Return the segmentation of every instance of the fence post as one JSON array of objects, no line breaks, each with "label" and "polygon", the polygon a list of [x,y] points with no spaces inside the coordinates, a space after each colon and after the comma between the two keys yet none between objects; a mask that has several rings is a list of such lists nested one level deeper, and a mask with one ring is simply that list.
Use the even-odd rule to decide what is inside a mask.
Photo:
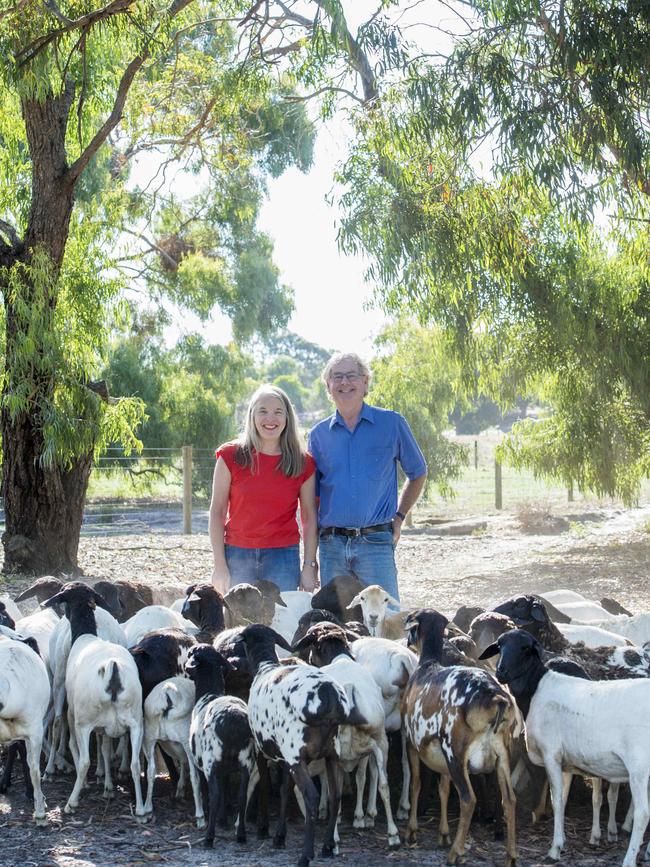
[{"label": "fence post", "polygon": [[573,481],[571,480],[568,487],[567,491],[568,497],[568,502],[571,503],[574,501],[574,494]]},{"label": "fence post", "polygon": [[192,445],[182,446],[182,464],[183,486],[183,533],[190,536],[192,532]]},{"label": "fence post", "polygon": [[495,471],[495,508],[501,511],[502,507],[502,468],[500,463],[496,458],[494,467]]},{"label": "fence post", "polygon": [[478,468],[478,440],[474,439],[474,460],[475,470],[479,469]]}]

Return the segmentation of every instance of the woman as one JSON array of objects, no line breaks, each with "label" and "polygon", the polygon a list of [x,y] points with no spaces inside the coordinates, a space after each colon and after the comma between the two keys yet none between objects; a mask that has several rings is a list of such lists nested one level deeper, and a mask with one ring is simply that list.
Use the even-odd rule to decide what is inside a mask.
[{"label": "woman", "polygon": [[[284,390],[271,385],[263,385],[253,394],[248,407],[243,434],[234,442],[222,445],[217,451],[210,511],[209,530],[214,562],[212,582],[220,592],[226,592],[232,584],[250,582],[262,578],[274,581],[281,591],[300,589],[311,591],[317,586],[317,517],[315,497],[315,463],[301,443],[296,414]],[[300,567],[299,545],[300,535],[296,517],[298,502],[303,530],[304,562]]]}]

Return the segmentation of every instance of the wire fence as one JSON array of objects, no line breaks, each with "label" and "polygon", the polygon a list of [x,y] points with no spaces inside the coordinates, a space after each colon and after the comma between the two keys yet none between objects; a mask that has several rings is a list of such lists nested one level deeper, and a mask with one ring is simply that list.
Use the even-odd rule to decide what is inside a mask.
[{"label": "wire fence", "polygon": [[[126,534],[171,533],[207,533],[209,504],[215,461],[214,449],[186,447],[180,448],[143,449],[139,454],[126,455],[119,449],[111,449],[96,462],[91,474],[82,528],[83,536]],[[416,508],[416,524],[419,513],[442,520],[484,516],[504,512],[515,513],[533,509],[551,512],[584,511],[598,507],[623,506],[619,500],[602,500],[548,479],[535,478],[531,472],[521,472],[495,463],[495,448],[504,434],[495,430],[477,436],[452,437],[467,449],[468,465],[460,479],[454,483],[455,496],[440,498],[433,486],[426,501],[421,501]],[[650,504],[650,480],[646,480],[641,489],[640,504]]]}]

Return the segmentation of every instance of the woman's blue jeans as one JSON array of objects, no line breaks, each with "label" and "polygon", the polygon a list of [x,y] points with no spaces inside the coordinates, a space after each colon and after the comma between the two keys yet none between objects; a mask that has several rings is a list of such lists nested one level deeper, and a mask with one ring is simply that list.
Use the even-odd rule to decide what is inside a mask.
[{"label": "woman's blue jeans", "polygon": [[278,587],[280,591],[292,591],[298,588],[300,577],[300,556],[298,544],[279,548],[244,548],[225,544],[225,551],[226,560],[231,577],[231,585],[246,583],[251,583],[258,579],[265,579],[273,581]]}]

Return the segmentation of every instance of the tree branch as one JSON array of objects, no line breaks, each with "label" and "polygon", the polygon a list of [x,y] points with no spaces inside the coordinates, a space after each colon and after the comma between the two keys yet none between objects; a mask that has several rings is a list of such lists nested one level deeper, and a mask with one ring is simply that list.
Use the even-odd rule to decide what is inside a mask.
[{"label": "tree branch", "polygon": [[113,0],[105,6],[81,16],[77,19],[71,20],[65,25],[42,36],[19,51],[16,56],[19,66],[23,66],[34,58],[49,44],[68,32],[84,27],[90,27],[99,21],[126,12],[134,4],[135,0]]},{"label": "tree branch", "polygon": [[22,241],[17,232],[12,225],[5,221],[0,219],[0,233],[4,234],[6,238],[10,241],[11,246],[16,250],[22,247]]},{"label": "tree branch", "polygon": [[[128,93],[136,75],[150,55],[149,47],[145,46],[142,52],[131,61],[125,70],[120,81],[111,113],[105,122],[96,133],[80,156],[70,167],[67,174],[74,184],[87,166],[92,158],[120,121]],[[168,11],[169,17],[173,17],[192,2],[192,0],[173,0]],[[114,0],[113,4],[108,4],[114,6],[118,3],[127,4],[133,0]]]}]

